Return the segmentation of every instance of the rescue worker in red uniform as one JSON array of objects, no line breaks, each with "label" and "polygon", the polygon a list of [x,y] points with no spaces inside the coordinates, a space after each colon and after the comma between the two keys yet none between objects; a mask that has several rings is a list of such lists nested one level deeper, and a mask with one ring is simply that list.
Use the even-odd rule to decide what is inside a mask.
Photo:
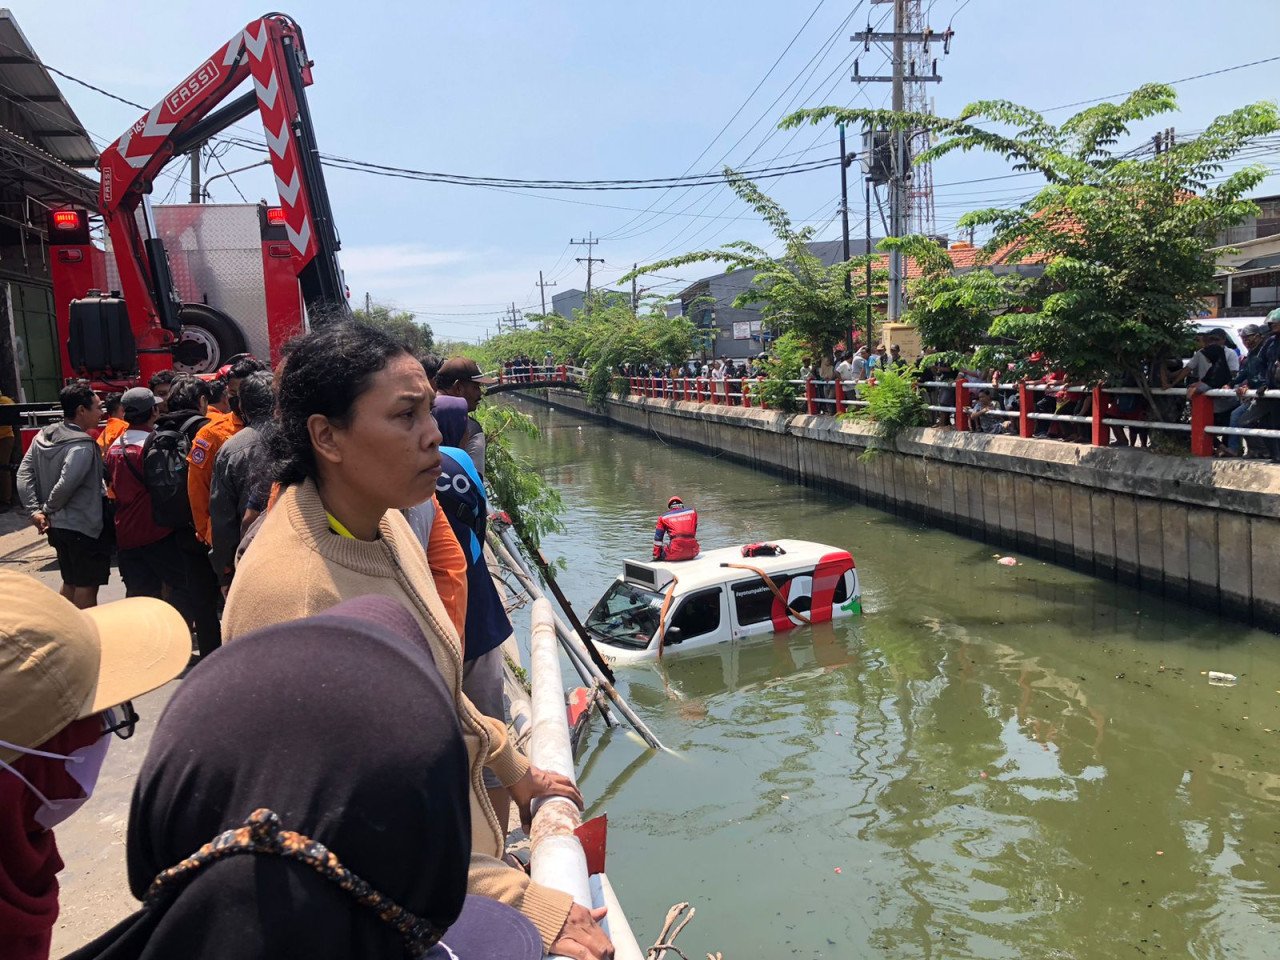
[{"label": "rescue worker in red uniform", "polygon": [[701,549],[696,538],[697,526],[697,512],[691,508],[686,508],[679,497],[672,497],[668,502],[668,511],[658,518],[654,537],[653,558],[657,560],[680,561],[695,559]]}]

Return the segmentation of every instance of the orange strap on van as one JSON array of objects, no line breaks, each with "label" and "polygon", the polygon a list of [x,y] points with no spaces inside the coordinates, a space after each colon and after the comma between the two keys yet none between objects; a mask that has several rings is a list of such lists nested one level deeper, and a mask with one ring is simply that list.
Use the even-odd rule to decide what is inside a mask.
[{"label": "orange strap on van", "polygon": [[663,651],[665,644],[666,616],[673,598],[674,590],[679,579],[673,575],[672,579],[667,588],[666,595],[660,609],[659,620],[659,645],[657,653],[657,659],[662,662],[663,656]]},{"label": "orange strap on van", "polygon": [[748,564],[728,563],[720,563],[721,567],[747,570],[754,573],[760,577],[776,597],[786,607],[788,614],[798,619],[805,624],[811,625],[812,621],[809,616],[793,609],[774,582],[763,569]]}]

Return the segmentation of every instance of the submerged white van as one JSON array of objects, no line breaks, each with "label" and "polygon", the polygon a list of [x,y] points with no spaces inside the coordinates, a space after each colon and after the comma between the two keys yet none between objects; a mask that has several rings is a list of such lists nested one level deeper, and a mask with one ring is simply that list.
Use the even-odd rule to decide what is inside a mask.
[{"label": "submerged white van", "polygon": [[774,633],[808,623],[820,623],[861,613],[860,592],[857,571],[851,553],[833,546],[798,540],[782,540],[767,544],[702,551],[695,559],[681,562],[625,560],[623,574],[614,581],[589,614],[585,626],[607,660],[616,665],[657,659],[660,646],[664,657],[754,635]]}]

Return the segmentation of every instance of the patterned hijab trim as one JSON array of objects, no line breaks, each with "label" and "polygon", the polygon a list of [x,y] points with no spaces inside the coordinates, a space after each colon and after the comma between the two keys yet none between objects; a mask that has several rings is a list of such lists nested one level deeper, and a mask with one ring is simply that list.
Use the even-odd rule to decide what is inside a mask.
[{"label": "patterned hijab trim", "polygon": [[390,926],[401,936],[412,958],[422,957],[439,942],[446,929],[410,913],[347,869],[326,846],[302,834],[282,829],[279,815],[268,809],[262,808],[253,812],[242,826],[223,832],[190,856],[159,874],[152,883],[144,898],[144,905],[150,908],[164,898],[174,896],[204,868],[219,861],[238,854],[259,854],[277,856],[307,865],[323,878],[335,884],[359,904],[373,911],[382,922]]}]

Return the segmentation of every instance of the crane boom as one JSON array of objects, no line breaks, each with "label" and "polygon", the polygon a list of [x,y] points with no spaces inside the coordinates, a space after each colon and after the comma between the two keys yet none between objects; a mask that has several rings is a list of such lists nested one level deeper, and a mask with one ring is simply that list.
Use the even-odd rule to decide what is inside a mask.
[{"label": "crane boom", "polygon": [[[313,78],[300,27],[286,14],[270,13],[246,25],[103,151],[100,160],[100,206],[111,240],[138,355],[138,368],[144,382],[151,372],[171,366],[171,347],[181,328],[181,302],[175,290],[166,253],[151,216],[149,196],[157,176],[171,160],[191,150],[257,109],[261,117],[294,268],[313,323],[350,313],[337,253],[340,245],[325,185],[305,92]],[[214,113],[214,109],[250,78],[254,89]]]}]

